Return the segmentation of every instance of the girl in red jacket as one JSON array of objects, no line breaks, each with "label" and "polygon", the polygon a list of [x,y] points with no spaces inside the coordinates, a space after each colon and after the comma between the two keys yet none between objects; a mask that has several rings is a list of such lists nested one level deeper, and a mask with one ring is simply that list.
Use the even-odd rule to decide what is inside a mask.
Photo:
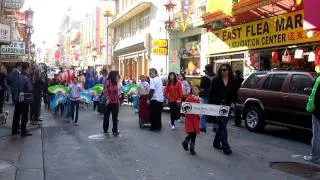
[{"label": "girl in red jacket", "polygon": [[[183,142],[182,145],[184,149],[184,150],[188,151],[189,149],[189,141],[190,143],[190,153],[193,155],[197,154],[196,153],[194,149],[195,145],[196,136],[200,133],[200,129],[199,124],[200,120],[200,116],[196,114],[186,114],[185,123],[185,131],[188,135]],[[185,102],[196,103],[200,103],[200,99],[199,95],[200,91],[200,87],[198,86],[193,86],[192,89],[192,95],[188,96]]]},{"label": "girl in red jacket", "polygon": [[174,72],[170,72],[168,78],[168,83],[165,88],[164,93],[164,95],[168,98],[169,108],[170,106],[171,122],[171,129],[174,130],[175,128],[175,120],[178,120],[180,112],[180,108],[182,95],[182,88],[181,84],[177,79],[177,77],[175,73]]}]

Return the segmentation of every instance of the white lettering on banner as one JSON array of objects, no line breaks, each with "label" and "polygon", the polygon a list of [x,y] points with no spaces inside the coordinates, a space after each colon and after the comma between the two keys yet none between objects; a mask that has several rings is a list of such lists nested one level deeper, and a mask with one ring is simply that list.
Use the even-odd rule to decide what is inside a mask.
[{"label": "white lettering on banner", "polygon": [[0,54],[11,55],[17,55],[24,56],[25,54],[25,43],[23,42],[12,42],[11,44],[7,45],[1,45],[0,52]]},{"label": "white lettering on banner", "polygon": [[188,114],[208,115],[211,116],[221,116],[228,117],[229,115],[230,108],[229,106],[217,105],[204,104],[194,103],[183,102],[181,108],[181,113]]}]

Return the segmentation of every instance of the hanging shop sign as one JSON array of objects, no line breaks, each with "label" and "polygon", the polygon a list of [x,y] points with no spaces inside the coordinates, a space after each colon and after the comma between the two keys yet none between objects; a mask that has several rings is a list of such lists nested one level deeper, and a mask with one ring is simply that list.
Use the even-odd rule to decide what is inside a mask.
[{"label": "hanging shop sign", "polygon": [[184,33],[186,31],[188,23],[189,17],[190,17],[192,8],[195,0],[180,0],[181,6],[181,11],[180,15],[181,21],[181,25]]},{"label": "hanging shop sign", "polygon": [[278,16],[231,27],[220,30],[214,31],[208,35],[208,39],[209,43],[208,52],[210,54],[225,52],[238,51],[271,47],[291,45],[310,42],[320,41],[320,31],[316,31],[313,37],[307,37],[307,32],[303,28],[303,23],[304,15],[303,10],[291,13]]},{"label": "hanging shop sign", "polygon": [[0,25],[0,42],[7,43],[9,43],[11,39],[10,25],[9,27],[9,25],[1,24]]},{"label": "hanging shop sign", "polygon": [[154,39],[152,42],[152,53],[156,55],[168,55],[168,43],[167,39]]},{"label": "hanging shop sign", "polygon": [[23,7],[24,1],[25,0],[3,0],[3,8],[15,10],[19,10]]},{"label": "hanging shop sign", "polygon": [[25,42],[13,42],[7,45],[1,45],[0,50],[0,54],[11,55],[24,56],[25,54]]}]

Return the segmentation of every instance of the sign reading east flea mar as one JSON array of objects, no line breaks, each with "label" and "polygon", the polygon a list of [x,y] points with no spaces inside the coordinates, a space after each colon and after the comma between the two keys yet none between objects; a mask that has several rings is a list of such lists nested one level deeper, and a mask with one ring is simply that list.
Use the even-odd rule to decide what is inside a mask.
[{"label": "sign reading east flea mar", "polygon": [[209,33],[208,43],[209,43],[208,53],[211,54],[224,52],[237,51],[270,47],[283,46],[311,42],[320,41],[320,31],[316,31],[315,35],[309,39],[307,36],[307,31],[304,31],[303,26],[304,14],[303,10],[295,12],[277,16],[240,25],[234,26],[220,30],[214,31],[211,33]]},{"label": "sign reading east flea mar", "polygon": [[11,39],[10,25],[9,27],[9,25],[1,24],[0,25],[0,42],[7,43],[9,43]]},{"label": "sign reading east flea mar", "polygon": [[25,55],[25,42],[13,42],[7,45],[1,45],[0,54],[10,55],[14,55],[23,56]]},{"label": "sign reading east flea mar", "polygon": [[206,115],[213,116],[219,116],[228,117],[229,115],[230,108],[229,106],[215,105],[204,104],[194,103],[183,102],[181,108],[181,113],[188,114]]}]

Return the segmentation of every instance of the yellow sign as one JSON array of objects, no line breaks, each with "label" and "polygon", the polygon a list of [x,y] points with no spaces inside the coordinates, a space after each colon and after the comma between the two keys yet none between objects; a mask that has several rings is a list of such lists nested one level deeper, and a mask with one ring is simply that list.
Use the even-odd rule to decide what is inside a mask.
[{"label": "yellow sign", "polygon": [[153,54],[158,55],[167,55],[168,53],[168,52],[167,48],[153,48],[152,51]]},{"label": "yellow sign", "polygon": [[154,48],[164,48],[168,46],[168,41],[165,39],[155,39],[152,41],[153,47]]},{"label": "yellow sign", "polygon": [[293,45],[310,42],[320,41],[320,31],[315,32],[314,36],[309,38],[307,36],[307,31],[303,31],[303,23],[304,17],[303,10],[291,13],[257,21],[231,27],[209,33],[208,38],[208,54],[212,54],[226,52],[247,50],[271,47]]},{"label": "yellow sign", "polygon": [[233,1],[231,0],[209,0],[207,1],[206,12],[208,13],[212,13],[216,12],[220,10],[221,11],[227,15],[231,15],[232,13],[232,7]]}]

